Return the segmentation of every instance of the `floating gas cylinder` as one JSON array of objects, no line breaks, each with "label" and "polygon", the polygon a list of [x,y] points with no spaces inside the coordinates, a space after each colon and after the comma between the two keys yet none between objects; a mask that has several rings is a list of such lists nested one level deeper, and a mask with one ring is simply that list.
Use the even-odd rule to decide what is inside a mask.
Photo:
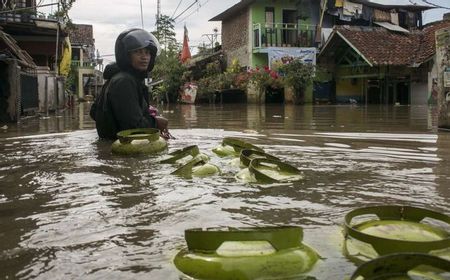
[{"label": "floating gas cylinder", "polygon": [[259,151],[263,151],[263,149],[239,139],[230,137],[225,137],[222,142],[222,144],[212,150],[214,153],[221,157],[239,157],[241,151],[245,149],[255,150]]},{"label": "floating gas cylinder", "polygon": [[160,137],[160,133],[158,129],[150,128],[140,128],[136,129],[125,130],[117,133],[118,138],[112,145],[112,151],[114,154],[125,155],[152,154],[155,154],[165,150],[167,147],[167,143],[164,139]]},{"label": "floating gas cylinder", "polygon": [[242,166],[248,167],[252,159],[261,158],[265,159],[274,160],[280,161],[280,159],[276,157],[266,153],[263,151],[254,150],[250,149],[243,149],[245,150],[241,150],[240,157],[240,161]]},{"label": "floating gas cylinder", "polygon": [[186,178],[199,177],[206,177],[216,175],[221,173],[220,168],[215,165],[208,162],[209,158],[204,154],[200,154],[173,172],[171,174]]},{"label": "floating gas cylinder", "polygon": [[227,279],[296,279],[311,270],[320,257],[313,249],[302,243],[303,233],[302,227],[286,226],[282,227],[238,228],[190,229],[185,231],[185,236],[187,247],[179,252],[174,259],[175,266],[184,274],[195,279],[214,279],[218,280]]},{"label": "floating gas cylinder", "polygon": [[[199,149],[197,145],[192,145],[169,153],[167,158],[163,160],[160,161],[160,163],[166,164],[178,164],[183,165],[185,164],[194,158],[200,155],[200,153]],[[201,154],[207,158],[210,158],[206,155]]]},{"label": "floating gas cylinder", "polygon": [[427,254],[417,253],[399,253],[382,256],[362,264],[357,269],[353,274],[349,280],[410,280],[414,279],[431,280],[449,279],[450,273],[450,261],[445,259]]},{"label": "floating gas cylinder", "polygon": [[293,166],[275,159],[263,158],[255,158],[250,161],[248,168],[242,170],[235,176],[238,180],[247,182],[268,183],[283,183],[299,181],[304,178],[302,172]]},{"label": "floating gas cylinder", "polygon": [[389,205],[387,206],[375,206],[355,209],[349,212],[345,217],[345,222],[344,229],[345,235],[344,252],[353,262],[360,263],[388,254],[410,252],[430,254],[450,259],[450,235],[448,228],[450,225],[450,216],[430,210],[409,206]]}]

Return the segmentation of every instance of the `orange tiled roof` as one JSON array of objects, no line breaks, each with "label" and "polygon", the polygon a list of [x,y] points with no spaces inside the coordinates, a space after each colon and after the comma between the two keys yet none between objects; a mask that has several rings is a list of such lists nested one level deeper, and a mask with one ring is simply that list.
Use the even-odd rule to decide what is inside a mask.
[{"label": "orange tiled roof", "polygon": [[92,25],[80,24],[74,24],[73,28],[71,28],[69,32],[69,37],[72,45],[94,45],[93,31],[93,27]]},{"label": "orange tiled roof", "polygon": [[[427,25],[421,30],[413,31],[406,33],[393,32],[381,27],[340,26],[335,27],[335,32],[344,38],[349,43],[374,66],[379,65],[414,66],[423,63],[435,54],[435,32],[441,28],[450,27],[450,21],[441,21]],[[334,35],[329,38],[332,39]]]}]

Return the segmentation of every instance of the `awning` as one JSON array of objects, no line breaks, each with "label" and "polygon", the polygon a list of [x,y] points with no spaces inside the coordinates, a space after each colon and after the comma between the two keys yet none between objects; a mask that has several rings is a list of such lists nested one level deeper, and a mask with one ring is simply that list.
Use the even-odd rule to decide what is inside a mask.
[{"label": "awning", "polygon": [[409,31],[408,30],[401,27],[397,25],[387,22],[373,22],[376,24],[389,30],[398,32],[409,33]]}]

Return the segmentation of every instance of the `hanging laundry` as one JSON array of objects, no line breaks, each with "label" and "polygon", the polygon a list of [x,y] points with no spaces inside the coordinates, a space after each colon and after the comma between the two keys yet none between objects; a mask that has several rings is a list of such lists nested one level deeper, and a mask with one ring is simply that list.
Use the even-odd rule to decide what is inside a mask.
[{"label": "hanging laundry", "polygon": [[399,25],[399,17],[397,12],[391,12],[390,14],[391,18],[390,21],[392,24]]},{"label": "hanging laundry", "polygon": [[347,15],[345,15],[343,9],[344,8],[340,8],[338,9],[339,15],[339,19],[343,21],[348,21],[348,22],[352,21],[352,18],[354,17]]},{"label": "hanging laundry", "polygon": [[390,13],[382,10],[374,9],[373,12],[373,20],[379,22],[389,22],[391,21],[391,17]]},{"label": "hanging laundry", "polygon": [[361,17],[363,5],[358,3],[356,3],[346,0],[344,0],[343,9],[343,14],[346,16],[352,16],[357,18]]}]

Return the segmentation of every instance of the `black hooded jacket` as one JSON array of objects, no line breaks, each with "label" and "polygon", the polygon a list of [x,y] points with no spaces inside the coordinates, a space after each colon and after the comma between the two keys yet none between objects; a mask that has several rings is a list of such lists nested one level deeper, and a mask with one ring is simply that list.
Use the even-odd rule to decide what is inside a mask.
[{"label": "black hooded jacket", "polygon": [[[110,64],[105,67],[103,76],[106,81],[100,94],[91,108],[90,115],[96,122],[96,127],[99,137],[105,139],[117,139],[116,133],[123,130],[137,128],[152,128],[156,127],[156,121],[150,114],[148,108],[148,89],[144,84],[144,79],[147,75],[147,72],[139,72],[132,68],[130,58],[127,50],[119,46],[122,33],[117,40],[116,45],[116,57],[117,63]],[[153,68],[154,59],[151,66],[149,69]],[[151,55],[156,56],[156,53]]]}]

